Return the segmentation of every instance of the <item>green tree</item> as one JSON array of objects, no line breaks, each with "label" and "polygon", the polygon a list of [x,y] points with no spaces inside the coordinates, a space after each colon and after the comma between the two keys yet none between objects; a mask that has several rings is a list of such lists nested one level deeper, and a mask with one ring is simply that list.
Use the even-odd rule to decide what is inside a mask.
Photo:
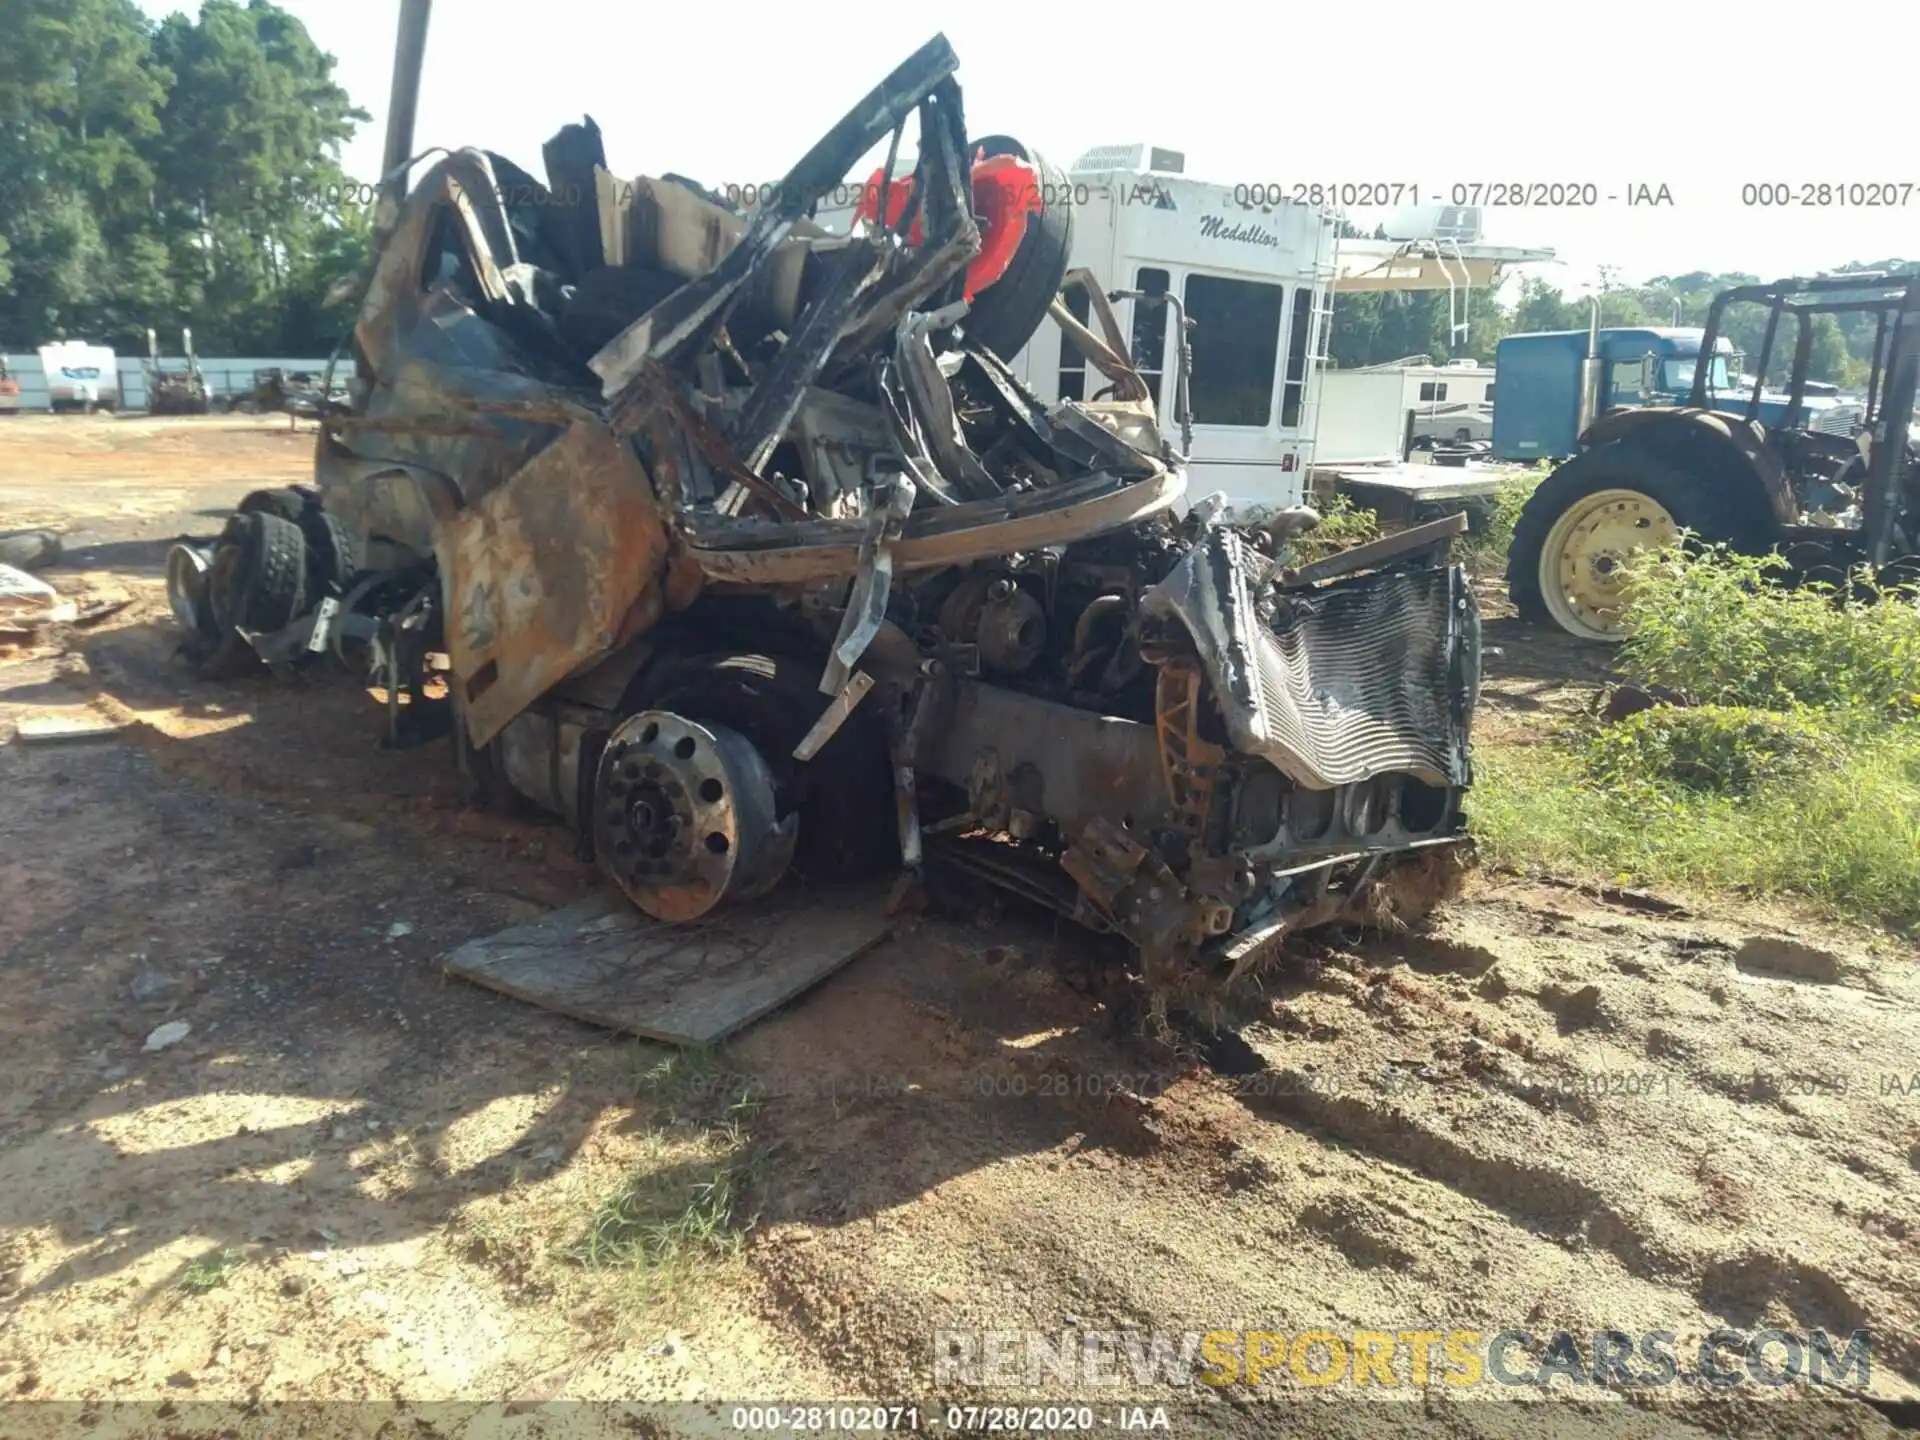
[{"label": "green tree", "polygon": [[207,0],[197,24],[176,13],[161,24],[153,48],[178,77],[160,114],[163,143],[154,148],[175,286],[176,322],[191,323],[228,351],[312,350],[320,337],[287,332],[287,307],[295,280],[317,257],[336,253],[343,233],[339,198],[348,187],[336,157],[356,123],[367,118],[332,79],[333,58],[318,50],[299,22],[268,0]]},{"label": "green tree", "polygon": [[131,0],[0,0],[0,295],[0,338],[19,348],[70,335],[140,349],[149,325],[170,333],[190,323],[204,350],[316,353],[329,349],[348,320],[319,303],[334,278],[356,267],[366,244],[365,217],[341,212],[339,150],[365,115],[332,79],[334,61],[315,46],[300,22],[269,0],[207,0],[197,21],[176,13],[155,26]]},{"label": "green tree", "polygon": [[147,21],[131,0],[0,0],[0,186],[0,246],[8,260],[10,287],[0,298],[0,329],[27,344],[52,336],[116,327],[124,308],[149,301],[151,252],[129,252],[123,247],[150,222],[153,175],[141,148],[159,129],[157,114],[171,77],[152,57]]},{"label": "green tree", "polygon": [[1522,276],[1511,324],[1511,334],[1585,329],[1589,321],[1589,307],[1584,303],[1568,300],[1558,288],[1535,276]]}]

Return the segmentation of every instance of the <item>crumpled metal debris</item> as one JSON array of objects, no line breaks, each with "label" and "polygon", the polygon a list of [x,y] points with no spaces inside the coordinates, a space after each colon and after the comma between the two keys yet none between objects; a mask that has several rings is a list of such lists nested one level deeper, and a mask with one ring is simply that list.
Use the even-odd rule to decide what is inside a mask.
[{"label": "crumpled metal debris", "polygon": [[[936,855],[1137,944],[1163,980],[1205,955],[1241,974],[1291,928],[1390,909],[1376,885],[1395,866],[1427,885],[1424,856],[1458,844],[1479,631],[1465,577],[1422,537],[1290,571],[1272,558],[1311,511],[1260,537],[1222,526],[1216,504],[1174,520],[1188,476],[1098,278],[1070,267],[1072,208],[1021,200],[1067,192],[1042,157],[1005,138],[970,139],[952,49],[937,35],[885,78],[749,206],[676,176],[615,178],[591,118],[548,142],[544,185],[501,156],[467,148],[445,155],[378,218],[377,252],[355,330],[353,404],[323,418],[316,473],[326,515],[367,540],[359,571],[330,581],[338,635],[378,632],[392,699],[440,634],[462,737],[520,792],[566,818],[642,910],[680,921],[775,882],[791,857],[856,844],[871,816],[844,795],[793,845],[794,797],[842,788],[851,745],[879,751],[905,865]],[[1102,399],[1042,402],[1008,364],[1046,322],[1103,378]],[[844,235],[817,223],[818,207],[881,145],[887,152]],[[765,665],[675,687],[674,656]],[[287,655],[306,647],[311,616],[254,648]],[[897,164],[909,121],[918,135],[912,165]]]}]

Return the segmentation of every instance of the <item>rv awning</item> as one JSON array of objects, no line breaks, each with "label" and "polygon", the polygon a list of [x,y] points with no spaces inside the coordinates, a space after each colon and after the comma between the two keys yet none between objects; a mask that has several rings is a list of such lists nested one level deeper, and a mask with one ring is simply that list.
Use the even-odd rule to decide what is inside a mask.
[{"label": "rv awning", "polygon": [[1552,250],[1432,241],[1405,241],[1348,239],[1338,241],[1335,287],[1340,293],[1445,290],[1457,287],[1485,288],[1497,284],[1506,265],[1550,262],[1555,257]]}]

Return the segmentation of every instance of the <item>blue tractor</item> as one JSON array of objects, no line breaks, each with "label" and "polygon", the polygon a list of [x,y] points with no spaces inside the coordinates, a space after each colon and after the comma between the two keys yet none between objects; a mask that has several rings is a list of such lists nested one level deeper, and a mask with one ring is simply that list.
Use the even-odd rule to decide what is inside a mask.
[{"label": "blue tractor", "polygon": [[[1517,519],[1508,565],[1509,594],[1522,615],[1586,640],[1621,639],[1622,562],[1632,550],[1677,542],[1683,531],[1754,554],[1780,549],[1799,572],[1868,564],[1882,571],[1912,563],[1920,544],[1920,464],[1912,445],[1917,372],[1920,368],[1920,275],[1854,274],[1736,287],[1714,297],[1703,330],[1640,329],[1512,336],[1497,351],[1494,453],[1499,458],[1566,458],[1538,488]],[[1863,313],[1877,317],[1875,348],[1864,405],[1848,406],[1808,375],[1814,316]],[[1721,332],[1727,307],[1738,301],[1767,306],[1767,325],[1750,385],[1740,377],[1738,353]],[[1793,344],[1786,387],[1774,393],[1763,385],[1778,344]]]}]

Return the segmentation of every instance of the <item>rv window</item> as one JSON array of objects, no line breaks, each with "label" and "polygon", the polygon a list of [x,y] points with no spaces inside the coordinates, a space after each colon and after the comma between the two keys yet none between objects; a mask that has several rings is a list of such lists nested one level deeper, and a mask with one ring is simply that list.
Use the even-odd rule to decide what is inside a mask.
[{"label": "rv window", "polygon": [[[1060,358],[1058,396],[1061,400],[1085,401],[1086,397],[1087,362],[1081,352],[1063,331],[1060,336]],[[1090,303],[1085,289],[1077,285],[1065,292],[1066,307],[1082,325],[1090,325]]]},{"label": "rv window", "polygon": [[1490,382],[1485,389],[1485,402],[1490,404],[1494,402],[1495,398],[1495,384]]},{"label": "rv window", "polygon": [[1423,382],[1420,386],[1418,399],[1422,402],[1443,402],[1447,399],[1448,387],[1446,382]]},{"label": "rv window", "polygon": [[[1170,317],[1167,305],[1134,300],[1132,316],[1131,353],[1135,367],[1146,382],[1157,406],[1160,401],[1167,333]],[[1136,272],[1135,289],[1150,295],[1166,295],[1169,291],[1169,274],[1165,269],[1143,268]]]},{"label": "rv window", "polygon": [[1305,287],[1297,287],[1294,292],[1293,311],[1290,326],[1286,382],[1283,394],[1281,423],[1284,428],[1298,428],[1301,422],[1306,377],[1309,333],[1313,318],[1313,292]]},{"label": "rv window", "polygon": [[1278,352],[1278,335],[1285,290],[1274,285],[1197,275],[1187,278],[1184,304],[1194,325],[1192,337],[1193,362],[1189,385],[1192,416],[1197,423],[1264,427],[1270,421]]}]

